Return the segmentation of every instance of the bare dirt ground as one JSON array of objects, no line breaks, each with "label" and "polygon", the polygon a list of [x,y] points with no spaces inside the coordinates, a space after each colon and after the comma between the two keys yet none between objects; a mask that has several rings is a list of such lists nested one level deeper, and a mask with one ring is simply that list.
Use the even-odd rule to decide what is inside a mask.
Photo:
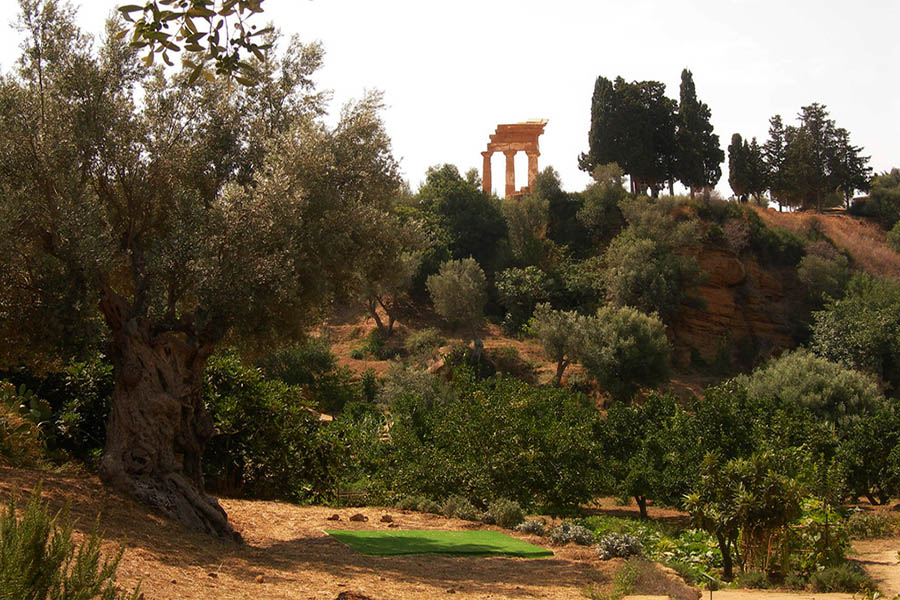
[{"label": "bare dirt ground", "polygon": [[900,551],[900,537],[865,540],[857,540],[853,542],[853,557],[860,565],[874,580],[882,594],[890,598],[900,594],[900,561],[898,561],[898,551]]},{"label": "bare dirt ground", "polygon": [[[326,527],[355,528],[386,528],[389,524],[379,522],[382,515],[390,512],[398,526],[405,529],[436,528],[455,530],[485,526],[438,516],[375,508],[333,510],[321,507],[300,507],[284,503],[223,499],[222,504],[247,543],[238,545],[188,531],[105,489],[93,476],[31,472],[0,467],[0,500],[5,501],[11,492],[28,493],[42,480],[43,496],[55,510],[69,503],[79,537],[90,530],[99,513],[106,550],[112,552],[121,543],[128,547],[119,569],[119,582],[130,589],[140,581],[145,600],[195,599],[334,600],[342,591],[359,593],[373,600],[399,600],[453,598],[523,599],[538,598],[552,600],[584,597],[585,589],[607,590],[621,560],[600,561],[593,550],[575,546],[553,547],[553,558],[534,560],[510,558],[466,558],[433,556],[369,557],[358,554],[322,532]],[[368,517],[368,523],[350,523],[347,518],[358,511]],[[542,539],[514,534],[528,541],[546,545]],[[339,522],[325,520],[335,512],[342,516]]]}]

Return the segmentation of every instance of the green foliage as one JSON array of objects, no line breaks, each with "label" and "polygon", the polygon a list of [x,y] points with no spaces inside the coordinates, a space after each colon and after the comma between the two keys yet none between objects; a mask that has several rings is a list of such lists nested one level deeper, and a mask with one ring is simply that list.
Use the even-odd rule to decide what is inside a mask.
[{"label": "green foliage", "polygon": [[479,512],[469,500],[463,497],[455,495],[451,495],[445,499],[442,505],[441,513],[448,518],[457,518],[469,521],[475,521],[479,520]]},{"label": "green foliage", "polygon": [[733,576],[732,559],[736,554],[743,571],[767,557],[769,537],[785,529],[800,513],[800,491],[796,482],[780,472],[778,458],[771,454],[755,454],[748,459],[741,458],[723,461],[711,453],[704,460],[699,480],[693,492],[686,497],[685,502],[694,523],[716,536],[723,558],[724,576],[727,581]]},{"label": "green foliage", "polygon": [[847,520],[845,527],[847,533],[851,539],[868,539],[890,537],[895,536],[900,528],[900,517],[892,513],[861,510],[853,512]]},{"label": "green foliage", "polygon": [[446,343],[439,331],[435,328],[426,328],[417,331],[411,332],[408,336],[404,344],[404,350],[413,362],[422,363],[426,362],[437,357],[437,350]]},{"label": "green foliage", "polygon": [[889,172],[875,176],[872,180],[869,197],[864,201],[851,207],[851,213],[870,217],[876,219],[887,229],[892,228],[900,218],[900,169],[894,168]]},{"label": "green foliage", "polygon": [[517,197],[504,200],[502,206],[503,213],[507,223],[509,244],[513,255],[520,265],[527,266],[534,265],[540,262],[544,257],[549,215],[549,200],[539,194],[529,193]]},{"label": "green foliage", "polygon": [[834,592],[857,593],[864,591],[872,587],[872,581],[857,565],[850,563],[845,563],[840,565],[826,568],[811,575],[809,579],[809,584],[813,591],[820,592]]},{"label": "green foliage", "polygon": [[646,312],[658,312],[665,316],[673,313],[684,299],[685,291],[696,281],[697,265],[694,259],[679,254],[675,251],[694,244],[700,239],[698,222],[693,218],[682,219],[674,217],[675,204],[666,198],[655,201],[643,197],[622,202],[620,206],[629,226],[612,241],[602,257],[606,266],[603,276],[604,288],[607,300],[618,306],[630,306]]},{"label": "green foliage", "polygon": [[305,385],[310,386],[314,385],[321,376],[335,370],[337,365],[336,359],[330,348],[326,337],[309,338],[302,342],[270,352],[260,357],[256,362],[256,366],[260,368],[267,378],[279,380],[288,385],[301,386]]},{"label": "green foliage", "polygon": [[712,112],[705,103],[698,100],[691,71],[684,69],[681,74],[680,97],[676,119],[677,126],[676,139],[675,174],[682,183],[693,190],[699,187],[714,187],[721,177],[721,165],[725,156],[719,145],[719,136],[713,133],[713,127],[710,121]]},{"label": "green foliage", "polygon": [[678,443],[674,432],[679,413],[675,399],[651,393],[642,404],[627,405],[620,402],[610,408],[603,426],[601,438],[603,456],[607,458],[605,473],[607,479],[606,486],[623,500],[633,496],[638,503],[642,517],[646,517],[646,503],[649,498],[676,503],[685,491],[678,476],[682,469],[677,451]]},{"label": "green foliage", "polygon": [[507,333],[514,334],[518,332],[534,311],[536,305],[549,299],[552,280],[542,271],[533,265],[523,268],[512,268],[504,270],[497,275],[495,282],[500,302],[507,309],[507,317],[504,321],[504,328],[508,329]]},{"label": "green foliage", "polygon": [[618,400],[629,401],[640,385],[653,386],[668,380],[670,349],[665,333],[665,327],[656,315],[647,315],[627,306],[621,308],[607,307],[600,308],[595,317],[586,322],[583,344],[578,356],[586,371],[597,380],[601,387],[611,393]]},{"label": "green foliage", "polygon": [[876,411],[884,405],[884,400],[874,383],[865,375],[814,355],[803,349],[784,354],[776,360],[756,370],[748,377],[742,377],[738,380],[746,382],[748,393],[751,397],[802,409],[833,424],[845,426],[865,414]]},{"label": "green foliage", "polygon": [[550,530],[548,534],[551,543],[558,545],[564,545],[570,543],[574,543],[580,545],[590,545],[594,543],[594,534],[584,526],[569,522],[564,522]]},{"label": "green foliage", "polygon": [[896,388],[900,382],[900,291],[900,283],[889,279],[878,279],[865,274],[857,274],[850,280],[843,298],[829,301],[823,311],[813,313],[812,338],[812,348],[818,354],[828,359],[874,375]]},{"label": "green foliage", "polygon": [[810,244],[807,248],[806,254],[800,261],[797,268],[798,279],[806,286],[808,294],[815,299],[821,299],[826,297],[837,298],[842,296],[850,277],[849,261],[847,257],[836,250],[834,246],[823,240]]},{"label": "green foliage", "polygon": [[427,281],[427,287],[437,313],[450,321],[466,326],[472,330],[473,336],[477,338],[475,329],[482,319],[484,307],[487,300],[485,273],[474,259],[467,258],[460,260],[453,260],[443,263],[438,273],[429,277]]},{"label": "green foliage", "polygon": [[[494,266],[498,254],[500,242],[507,237],[507,225],[498,200],[487,195],[472,182],[465,180],[454,166],[446,164],[429,168],[426,174],[426,181],[417,194],[418,209],[424,213],[425,227],[431,238],[446,239],[449,257],[457,260],[472,257],[481,265]],[[429,266],[426,259],[425,268]]]},{"label": "green foliage", "polygon": [[213,489],[256,497],[298,500],[306,498],[327,498],[333,489],[337,474],[333,464],[340,457],[331,440],[320,434],[323,426],[304,398],[300,388],[288,386],[279,380],[266,380],[258,370],[245,367],[235,354],[222,354],[211,359],[207,369],[204,391],[208,409],[219,433],[208,444],[204,466],[207,481]]},{"label": "green foliage", "polygon": [[536,306],[529,330],[537,339],[547,357],[556,362],[555,384],[560,385],[563,374],[568,365],[573,361],[582,349],[582,344],[587,334],[586,319],[573,311],[554,311],[549,304],[543,303]]},{"label": "green foliage", "polygon": [[[841,430],[841,440],[837,451],[836,460],[841,466],[847,490],[853,496],[865,496],[873,504],[884,504],[900,493],[900,463],[898,463],[900,444],[900,413],[895,401],[891,400],[889,404],[869,414],[864,415],[847,427]],[[865,517],[865,513],[858,513],[859,518]]]},{"label": "green foliage", "polygon": [[591,173],[594,181],[581,194],[582,202],[577,214],[578,220],[591,235],[596,243],[611,238],[623,225],[623,218],[618,204],[627,197],[627,192],[623,185],[623,172],[616,163],[596,166]]},{"label": "green foliage", "polygon": [[101,538],[96,527],[82,543],[77,545],[72,539],[73,530],[66,513],[49,516],[47,507],[40,499],[40,486],[23,509],[19,520],[16,515],[17,507],[14,494],[0,516],[0,598],[11,600],[48,600],[52,599],[113,600],[129,598],[136,600],[139,596],[139,589],[128,595],[116,585],[116,572],[124,550],[123,546],[113,558],[104,559],[101,554]]},{"label": "green foliage", "polygon": [[503,498],[498,498],[488,504],[487,511],[490,514],[492,522],[501,527],[512,529],[524,521],[524,516],[523,512],[518,502]]},{"label": "green foliage", "polygon": [[116,34],[117,39],[130,34],[130,47],[147,50],[142,60],[149,67],[158,55],[168,66],[173,66],[169,53],[182,54],[182,63],[191,69],[188,81],[194,82],[201,76],[212,79],[216,75],[232,78],[242,85],[252,86],[258,83],[257,61],[265,61],[265,52],[272,48],[272,25],[259,29],[250,23],[254,14],[262,13],[262,0],[237,0],[220,5],[204,0],[192,0],[184,2],[172,0],[154,0],[144,5],[123,5],[118,8],[119,13],[131,25]]},{"label": "green foliage", "polygon": [[390,406],[393,423],[388,444],[388,466],[373,475],[384,488],[403,494],[420,494],[441,499],[452,491],[481,506],[496,498],[510,498],[524,505],[571,506],[591,498],[596,490],[594,482],[595,443],[593,434],[597,411],[586,398],[557,389],[537,388],[520,381],[500,377],[477,381],[466,368],[454,370],[453,393],[443,395],[435,390],[435,383],[420,384],[418,390],[402,389],[395,393]]},{"label": "green foliage", "polygon": [[895,223],[894,225],[887,234],[886,238],[889,246],[896,252],[900,253],[900,225]]},{"label": "green foliage", "polygon": [[546,532],[545,530],[546,522],[542,517],[538,519],[529,519],[524,521],[516,526],[515,529],[518,532],[539,536],[544,536]]},{"label": "green foliage", "polygon": [[[32,421],[28,420],[21,415],[17,406],[10,406],[3,397],[0,397],[0,461],[10,465],[20,467],[35,467],[42,463],[46,455],[46,446],[39,429]],[[0,396],[10,397],[15,393],[15,388],[10,382],[0,381]]]},{"label": "green foliage", "polygon": [[105,445],[107,422],[114,385],[113,368],[103,355],[96,355],[85,361],[73,361],[64,370],[64,401],[56,416],[57,442],[60,447],[79,459],[91,463],[96,461]]},{"label": "green foliage", "polygon": [[643,554],[643,548],[641,542],[637,537],[626,534],[619,534],[611,533],[599,538],[597,547],[601,560],[608,560],[612,558],[627,558],[631,556],[638,556]]}]

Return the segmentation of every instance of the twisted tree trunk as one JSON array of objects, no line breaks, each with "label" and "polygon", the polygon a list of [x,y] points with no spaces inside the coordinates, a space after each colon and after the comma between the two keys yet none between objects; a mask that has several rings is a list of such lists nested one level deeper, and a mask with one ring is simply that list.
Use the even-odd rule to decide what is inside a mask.
[{"label": "twisted tree trunk", "polygon": [[105,449],[100,465],[100,476],[105,483],[126,493],[188,527],[215,535],[240,540],[228,522],[227,515],[216,500],[204,493],[201,457],[206,444],[214,432],[213,422],[205,408],[201,394],[202,374],[212,348],[177,331],[152,332],[148,318],[132,316],[128,301],[108,289],[101,302],[101,308],[112,331],[110,358],[114,366],[115,388],[113,394]]}]

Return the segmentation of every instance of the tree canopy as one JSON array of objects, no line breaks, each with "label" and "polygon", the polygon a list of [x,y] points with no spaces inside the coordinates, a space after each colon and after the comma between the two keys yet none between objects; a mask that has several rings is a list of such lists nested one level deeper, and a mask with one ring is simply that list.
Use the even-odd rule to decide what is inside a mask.
[{"label": "tree canopy", "polygon": [[213,429],[200,395],[201,378],[208,356],[225,340],[241,340],[248,344],[296,337],[332,296],[352,286],[366,243],[399,186],[398,168],[379,115],[380,99],[376,93],[344,107],[334,128],[320,120],[326,106],[309,78],[321,63],[321,47],[291,40],[276,60],[249,59],[261,82],[252,88],[201,79],[192,85],[189,67],[172,76],[140,62],[137,50],[113,34],[121,25],[112,24],[98,50],[74,23],[74,8],[54,0],[22,3],[21,25],[29,34],[17,69],[0,80],[0,262],[0,329],[6,337],[1,354],[6,365],[36,357],[69,357],[106,340],[117,379],[101,474],[106,481],[193,527],[226,535],[232,534],[223,510],[202,492],[201,455]]}]

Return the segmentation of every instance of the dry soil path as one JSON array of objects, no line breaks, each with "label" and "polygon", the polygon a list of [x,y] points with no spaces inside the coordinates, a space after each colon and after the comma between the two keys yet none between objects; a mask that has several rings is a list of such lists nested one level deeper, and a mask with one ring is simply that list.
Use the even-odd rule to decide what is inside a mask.
[{"label": "dry soil path", "polygon": [[872,540],[860,540],[853,542],[853,557],[873,579],[882,593],[890,598],[900,594],[900,562],[898,562],[898,550],[900,550],[900,538],[894,537]]}]

